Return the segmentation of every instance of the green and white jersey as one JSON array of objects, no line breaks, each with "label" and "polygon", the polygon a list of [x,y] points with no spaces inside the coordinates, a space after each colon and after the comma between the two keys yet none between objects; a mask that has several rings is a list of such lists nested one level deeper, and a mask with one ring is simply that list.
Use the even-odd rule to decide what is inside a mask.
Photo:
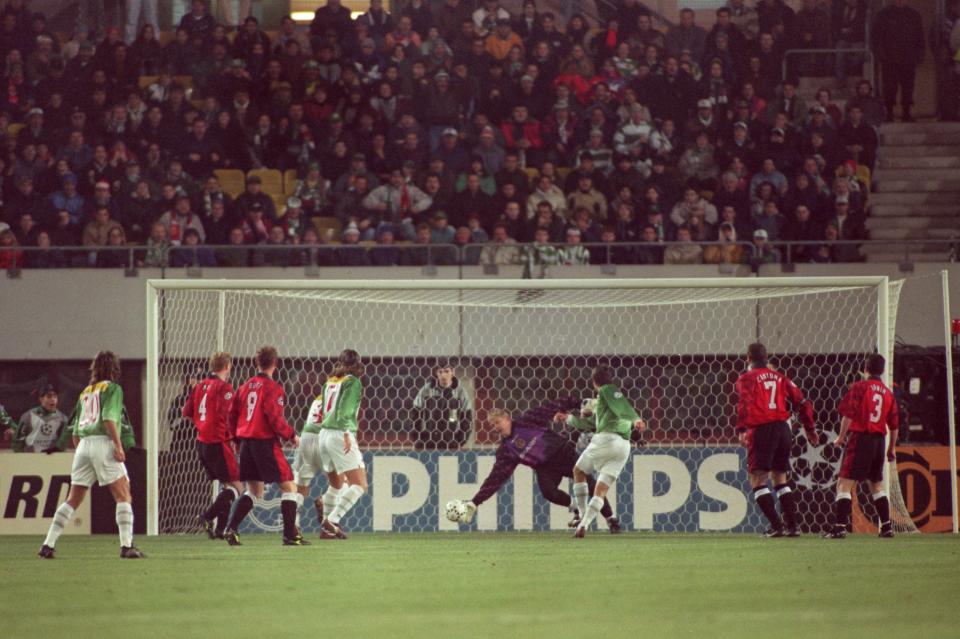
[{"label": "green and white jersey", "polygon": [[124,420],[123,392],[121,387],[116,383],[108,381],[101,381],[86,387],[82,392],[78,400],[72,425],[72,432],[75,437],[81,438],[98,435],[109,436],[105,426],[105,421],[111,421],[120,426]]},{"label": "green and white jersey", "polygon": [[56,447],[58,440],[68,421],[67,416],[59,410],[47,411],[41,406],[37,406],[21,416],[13,447],[16,452],[43,452],[52,447]]},{"label": "green and white jersey", "polygon": [[332,377],[327,380],[320,397],[315,400],[303,432],[312,433],[317,433],[322,429],[345,431],[356,433],[358,429],[358,417],[362,392],[362,383],[358,377],[351,375],[340,377]]},{"label": "green and white jersey", "polygon": [[9,415],[3,405],[0,405],[0,433],[3,433],[7,428],[12,429],[16,431],[17,425]]},{"label": "green and white jersey", "polygon": [[599,389],[595,413],[590,417],[584,418],[570,414],[567,420],[568,424],[579,430],[601,433],[608,432],[615,433],[629,440],[633,425],[640,417],[636,411],[617,386],[613,384],[606,384]]}]

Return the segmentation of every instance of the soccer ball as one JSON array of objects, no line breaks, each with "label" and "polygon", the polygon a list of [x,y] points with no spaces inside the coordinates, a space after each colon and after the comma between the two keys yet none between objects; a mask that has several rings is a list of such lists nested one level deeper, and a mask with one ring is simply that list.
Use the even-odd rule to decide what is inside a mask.
[{"label": "soccer ball", "polygon": [[445,513],[448,520],[452,522],[459,522],[464,515],[465,517],[467,510],[465,504],[460,500],[452,500],[446,504]]}]

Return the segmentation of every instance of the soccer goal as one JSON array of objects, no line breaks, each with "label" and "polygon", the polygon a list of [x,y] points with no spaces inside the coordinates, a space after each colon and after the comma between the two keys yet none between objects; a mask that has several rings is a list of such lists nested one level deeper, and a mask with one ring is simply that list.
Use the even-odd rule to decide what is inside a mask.
[{"label": "soccer goal", "polygon": [[[337,354],[346,347],[358,350],[366,363],[359,440],[370,475],[370,490],[343,523],[354,531],[444,531],[456,527],[443,516],[443,505],[452,498],[470,498],[492,466],[497,438],[485,420],[494,406],[520,414],[547,403],[591,396],[590,369],[600,361],[613,365],[619,385],[650,424],[614,489],[612,499],[626,529],[680,532],[715,531],[752,532],[764,529],[763,518],[749,497],[744,450],[738,446],[734,429],[734,381],[745,368],[745,348],[756,339],[766,343],[773,365],[787,373],[814,403],[817,427],[829,435],[839,430],[837,406],[850,378],[870,353],[880,352],[890,360],[900,283],[872,277],[664,279],[414,281],[234,280],[150,280],[147,284],[147,366],[148,530],[151,534],[195,532],[195,517],[207,505],[211,491],[195,457],[192,426],[179,416],[190,380],[203,373],[210,352],[222,349],[234,354],[233,384],[238,385],[255,372],[251,358],[259,345],[276,345],[282,360],[277,375],[287,392],[286,419],[299,429]],[[570,513],[542,499],[532,472],[522,465],[494,499],[483,506],[471,527],[481,530],[563,530]],[[816,533],[829,523],[839,453],[828,446],[809,447],[798,433],[793,448],[803,530]],[[269,492],[247,520],[247,530],[279,530],[279,495]],[[901,532],[914,530],[892,466],[887,473],[896,526]],[[860,495],[854,521],[864,531],[872,525],[873,508]],[[316,530],[316,520],[304,512],[303,529]],[[312,489],[315,497],[326,488],[322,477]]]}]

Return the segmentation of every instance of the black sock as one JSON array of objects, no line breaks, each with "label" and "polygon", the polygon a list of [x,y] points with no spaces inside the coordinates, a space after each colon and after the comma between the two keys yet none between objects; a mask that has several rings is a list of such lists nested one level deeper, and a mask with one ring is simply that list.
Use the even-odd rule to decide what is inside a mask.
[{"label": "black sock", "polygon": [[774,529],[783,529],[783,524],[777,512],[774,498],[770,491],[765,485],[754,489],[754,497],[757,504]]},{"label": "black sock", "polygon": [[234,491],[227,489],[223,489],[217,496],[208,508],[202,515],[205,520],[210,521],[223,515],[222,520],[222,524],[226,524],[226,518],[229,514],[230,507],[234,499]]},{"label": "black sock", "polygon": [[879,519],[879,523],[880,527],[890,524],[890,509],[889,500],[886,494],[882,494],[878,497],[873,497],[873,503]]},{"label": "black sock", "polygon": [[850,495],[838,495],[835,504],[835,528],[842,528],[846,530],[850,523],[852,512],[852,500]]},{"label": "black sock", "polygon": [[612,508],[609,502],[605,496],[603,505],[601,509],[601,515],[606,519],[607,519],[613,516]]},{"label": "black sock", "polygon": [[245,494],[234,502],[228,525],[229,529],[236,531],[249,512],[253,509],[254,505],[253,499],[249,495]]},{"label": "black sock", "polygon": [[793,492],[790,482],[774,486],[780,504],[780,508],[784,522],[787,528],[794,529],[797,527],[796,507],[796,496]]},{"label": "black sock", "polygon": [[297,502],[289,499],[285,499],[281,501],[281,511],[283,523],[284,535],[289,539],[294,539],[297,535],[296,518]]}]

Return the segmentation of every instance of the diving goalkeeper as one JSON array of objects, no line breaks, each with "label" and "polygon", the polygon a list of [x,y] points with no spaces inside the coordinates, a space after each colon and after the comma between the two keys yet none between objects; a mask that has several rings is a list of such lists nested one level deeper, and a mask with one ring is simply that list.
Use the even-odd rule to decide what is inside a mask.
[{"label": "diving goalkeeper", "polygon": [[[502,409],[493,409],[488,416],[489,422],[501,436],[501,442],[497,449],[494,466],[474,497],[465,503],[466,515],[460,520],[469,523],[475,514],[477,507],[494,495],[512,475],[517,465],[522,464],[534,469],[540,491],[549,502],[569,508],[572,504],[570,495],[558,487],[564,477],[572,477],[574,467],[579,455],[573,442],[562,434],[550,430],[549,426],[553,416],[558,412],[567,412],[579,408],[580,400],[568,398],[532,409],[514,421],[509,413]],[[606,519],[610,532],[615,534],[620,532],[620,522],[614,515],[609,503],[605,499],[601,513]],[[573,528],[579,523],[581,514],[575,510],[574,519],[568,525]],[[590,490],[593,491],[593,480],[589,478]]]}]

